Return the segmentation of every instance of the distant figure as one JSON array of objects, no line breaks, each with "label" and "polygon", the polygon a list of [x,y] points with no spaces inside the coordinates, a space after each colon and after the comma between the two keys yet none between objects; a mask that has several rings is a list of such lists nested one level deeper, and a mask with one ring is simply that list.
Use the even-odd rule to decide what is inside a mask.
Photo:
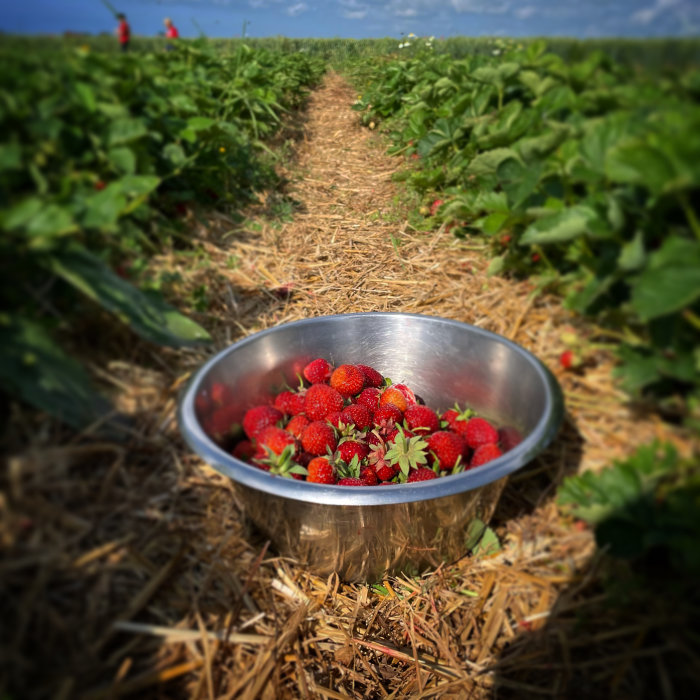
[{"label": "distant figure", "polygon": [[126,18],[126,14],[120,13],[115,16],[119,21],[119,25],[115,30],[120,46],[122,52],[128,52],[130,41],[130,28]]},{"label": "distant figure", "polygon": [[[175,39],[179,38],[179,33],[177,29],[174,25],[169,17],[164,18],[164,24],[166,28],[165,35],[166,39]],[[166,44],[166,50],[171,50],[175,47],[169,40]]]}]

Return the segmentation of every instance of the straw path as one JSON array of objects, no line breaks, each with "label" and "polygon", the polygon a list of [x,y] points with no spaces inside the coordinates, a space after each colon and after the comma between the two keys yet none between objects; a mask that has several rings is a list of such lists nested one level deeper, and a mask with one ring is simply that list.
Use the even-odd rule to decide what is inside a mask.
[{"label": "straw path", "polygon": [[[653,437],[671,438],[686,452],[689,441],[657,418],[633,413],[611,381],[612,359],[600,350],[579,374],[563,374],[557,364],[565,328],[589,335],[593,330],[564,311],[554,297],[532,295],[531,283],[486,277],[488,261],[477,241],[460,241],[443,230],[427,233],[412,228],[406,215],[414,203],[391,179],[405,162],[385,155],[381,137],[363,128],[350,108],[355,94],[341,76],[330,73],[311,99],[284,197],[270,191],[242,225],[221,213],[190,221],[205,264],[184,264],[174,251],[153,261],[154,267],[179,272],[185,292],[206,284],[210,307],[197,316],[215,334],[217,348],[265,327],[310,316],[355,311],[395,310],[431,314],[468,322],[513,338],[543,359],[560,378],[568,399],[565,427],[550,449],[508,486],[493,522],[504,548],[497,556],[465,560],[414,577],[400,576],[375,585],[346,585],[333,576],[323,580],[275,554],[247,525],[232,485],[185,449],[177,434],[173,411],[178,389],[206,354],[201,351],[163,351],[117,340],[93,353],[95,375],[112,390],[118,407],[135,418],[130,439],[118,444],[74,435],[15,406],[0,499],[0,691],[19,697],[314,698],[641,697],[644,689],[667,687],[670,645],[658,633],[672,623],[652,609],[642,618],[604,613],[591,534],[562,519],[552,500],[557,482],[578,469],[596,469]],[[282,222],[263,215],[293,202],[292,216]]]}]

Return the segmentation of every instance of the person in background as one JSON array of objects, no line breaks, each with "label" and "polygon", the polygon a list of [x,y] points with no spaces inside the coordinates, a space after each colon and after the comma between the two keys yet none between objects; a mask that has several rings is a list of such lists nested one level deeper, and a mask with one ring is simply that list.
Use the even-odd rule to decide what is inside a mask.
[{"label": "person in background", "polygon": [[119,22],[119,24],[115,31],[119,41],[121,50],[123,52],[128,52],[130,41],[130,27],[126,19],[126,14],[120,13],[115,16]]},{"label": "person in background", "polygon": [[[179,37],[179,33],[177,29],[170,18],[166,17],[164,20],[164,24],[166,28],[165,37],[170,40],[172,39],[176,39]],[[169,40],[166,44],[166,50],[171,50],[175,47]]]}]

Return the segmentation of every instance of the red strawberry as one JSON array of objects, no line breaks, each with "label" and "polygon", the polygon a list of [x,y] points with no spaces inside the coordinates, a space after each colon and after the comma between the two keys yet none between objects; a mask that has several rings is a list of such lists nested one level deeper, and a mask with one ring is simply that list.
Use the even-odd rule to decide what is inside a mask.
[{"label": "red strawberry", "polygon": [[400,384],[394,384],[393,387],[400,391],[406,399],[408,405],[413,405],[417,403],[416,397],[414,393],[407,385],[399,383]]},{"label": "red strawberry", "polygon": [[252,442],[248,440],[242,440],[237,443],[232,452],[233,456],[243,461],[247,461],[251,459],[256,452],[256,450]]},{"label": "red strawberry", "polygon": [[408,437],[415,437],[416,434],[410,430],[402,428],[400,432],[399,427],[395,426],[387,431],[385,438],[385,442],[390,442],[394,440],[397,435],[401,432]]},{"label": "red strawberry", "polygon": [[304,409],[304,395],[300,393],[289,391],[283,391],[275,397],[274,405],[278,410],[287,415],[293,416],[302,413]]},{"label": "red strawberry", "polygon": [[337,437],[334,429],[327,421],[319,420],[310,423],[303,431],[301,435],[301,442],[305,451],[318,456],[326,454],[328,450],[333,451],[337,448]]},{"label": "red strawberry", "polygon": [[384,380],[381,374],[371,367],[366,365],[358,364],[357,366],[363,373],[365,377],[365,386],[367,387],[376,388],[381,386]]},{"label": "red strawberry", "polygon": [[373,412],[379,407],[379,401],[381,393],[380,389],[371,386],[364,389],[357,397],[357,404],[365,405],[368,408]]},{"label": "red strawberry", "polygon": [[336,475],[334,467],[330,463],[326,457],[316,457],[309,462],[307,467],[308,473],[306,480],[311,483],[328,484],[334,484],[336,481]]},{"label": "red strawberry", "polygon": [[468,421],[475,413],[469,409],[462,411],[457,404],[454,409],[449,409],[442,414],[441,420],[446,422],[451,430],[459,433],[465,436]]},{"label": "red strawberry", "polygon": [[440,199],[435,199],[431,205],[430,210],[430,214],[431,216],[435,216],[440,207],[444,202]]},{"label": "red strawberry", "polygon": [[340,425],[342,422],[342,413],[339,411],[334,411],[327,415],[325,419],[328,423],[334,426],[335,428],[340,429]]},{"label": "red strawberry", "polygon": [[384,442],[380,440],[380,443],[373,446],[368,458],[369,465],[373,468],[378,479],[382,481],[389,481],[398,473],[399,469],[398,464],[392,465],[390,461],[386,459],[386,453],[387,449]]},{"label": "red strawberry", "polygon": [[562,352],[560,356],[559,361],[561,365],[564,369],[570,369],[573,365],[574,358],[574,354],[572,350],[567,350]]},{"label": "red strawberry", "polygon": [[484,464],[501,456],[502,453],[499,447],[495,444],[485,444],[478,447],[473,454],[469,466],[473,468]]},{"label": "red strawberry", "polygon": [[303,414],[299,414],[292,417],[285,427],[285,431],[286,430],[294,435],[299,438],[304,428],[309,425],[311,421]]},{"label": "red strawberry", "polygon": [[434,479],[437,478],[437,474],[431,469],[427,467],[420,467],[417,469],[411,470],[408,475],[407,482],[410,483]]},{"label": "red strawberry", "polygon": [[457,433],[449,431],[438,431],[427,437],[429,450],[433,452],[437,458],[440,469],[449,470],[453,468],[463,458],[464,444],[464,439]]},{"label": "red strawberry", "polygon": [[360,478],[366,483],[364,484],[372,486],[378,484],[378,478],[375,471],[372,467],[366,466],[368,467],[362,467],[360,473]]},{"label": "red strawberry", "polygon": [[327,381],[330,377],[332,372],[332,367],[324,358],[318,358],[309,363],[304,367],[303,372],[304,377],[312,384],[323,383]]},{"label": "red strawberry", "polygon": [[380,406],[374,414],[373,419],[375,425],[381,428],[388,427],[402,420],[403,415],[400,409],[394,405],[388,403]]},{"label": "red strawberry", "polygon": [[343,398],[334,388],[325,384],[313,384],[306,392],[305,397],[304,410],[308,418],[313,421],[325,419],[327,415],[335,411],[342,411],[344,403]]},{"label": "red strawberry", "polygon": [[344,477],[337,482],[338,485],[347,486],[365,486],[369,485],[365,480],[361,478],[351,477]]},{"label": "red strawberry", "polygon": [[349,464],[352,460],[356,455],[360,463],[364,458],[368,456],[369,448],[366,444],[353,440],[347,440],[337,445],[337,450],[342,460]]},{"label": "red strawberry", "polygon": [[95,182],[94,187],[95,190],[100,191],[104,190],[106,186],[105,182],[101,180],[99,180]]},{"label": "red strawberry", "polygon": [[464,434],[466,441],[470,448],[475,449],[482,445],[498,442],[498,432],[490,423],[483,418],[475,417],[468,421]]},{"label": "red strawberry", "polygon": [[203,391],[195,397],[195,409],[197,414],[200,419],[208,413],[212,406],[209,395],[206,391]]},{"label": "red strawberry", "polygon": [[274,426],[268,426],[261,431],[258,436],[258,442],[260,446],[269,448],[275,455],[281,455],[287,446],[291,445],[294,449],[294,453],[298,453],[298,444],[296,439],[292,434],[281,428]]},{"label": "red strawberry", "polygon": [[302,451],[296,458],[296,462],[303,467],[307,467],[310,463],[315,457],[315,456],[307,452]]},{"label": "red strawberry", "polygon": [[233,427],[237,424],[236,419],[239,414],[239,410],[237,406],[231,404],[215,409],[206,424],[206,431],[213,437],[218,440],[228,435],[231,435]]},{"label": "red strawberry", "polygon": [[511,426],[505,426],[498,431],[500,445],[505,453],[506,452],[514,448],[522,442],[522,435],[517,429]]},{"label": "red strawberry", "polygon": [[369,409],[365,406],[361,404],[349,404],[341,413],[341,421],[347,425],[354,424],[357,430],[362,431],[371,426],[372,424],[372,415]]},{"label": "red strawberry", "polygon": [[243,429],[246,434],[251,440],[257,439],[262,430],[270,426],[274,425],[283,418],[283,414],[273,406],[263,405],[249,409],[245,414],[243,420]]},{"label": "red strawberry", "polygon": [[211,385],[210,395],[211,401],[219,406],[223,406],[231,403],[235,400],[235,395],[232,389],[224,384],[216,382]]},{"label": "red strawberry", "polygon": [[365,384],[365,376],[362,370],[355,365],[345,364],[335,369],[331,375],[330,380],[330,385],[334,388],[344,397],[350,397],[355,396],[361,392]]},{"label": "red strawberry", "polygon": [[440,426],[438,417],[434,411],[427,406],[416,404],[407,408],[404,414],[408,427],[415,432],[423,434],[438,431]]}]

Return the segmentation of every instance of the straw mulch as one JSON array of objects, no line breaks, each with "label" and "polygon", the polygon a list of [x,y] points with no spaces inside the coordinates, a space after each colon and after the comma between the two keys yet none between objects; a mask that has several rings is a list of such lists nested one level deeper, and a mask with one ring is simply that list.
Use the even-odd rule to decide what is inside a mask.
[{"label": "straw mulch", "polygon": [[[183,265],[174,254],[153,261],[154,266],[179,271],[185,291],[206,283],[211,307],[198,317],[215,334],[217,349],[259,329],[308,316],[355,311],[394,310],[438,315],[474,324],[514,339],[541,357],[561,379],[568,407],[564,428],[551,447],[507,486],[493,524],[504,548],[496,556],[464,559],[418,576],[349,585],[332,576],[327,581],[276,555],[272,546],[248,528],[232,484],[190,454],[179,439],[173,415],[178,390],[206,353],[153,349],[116,333],[91,361],[97,378],[112,389],[118,408],[134,417],[130,437],[122,443],[70,432],[15,406],[0,499],[0,693],[15,698],[113,698],[127,696],[178,698],[287,698],[682,697],[696,679],[676,661],[689,658],[679,621],[658,600],[658,609],[609,608],[599,582],[599,561],[590,531],[562,518],[552,499],[565,475],[602,466],[654,437],[672,439],[687,453],[689,440],[654,416],[633,411],[611,381],[612,359],[603,351],[591,352],[581,373],[562,373],[557,364],[561,331],[572,328],[589,337],[596,330],[571,317],[554,298],[533,295],[530,283],[486,277],[487,259],[477,243],[458,240],[445,231],[422,233],[407,223],[407,210],[417,204],[392,182],[392,174],[408,164],[386,156],[379,136],[361,127],[350,107],[355,94],[342,78],[332,73],[313,95],[300,135],[286,193],[269,192],[244,225],[215,212],[206,221],[191,215],[192,230],[210,263]],[[293,215],[281,221],[268,216],[291,206]]]}]

